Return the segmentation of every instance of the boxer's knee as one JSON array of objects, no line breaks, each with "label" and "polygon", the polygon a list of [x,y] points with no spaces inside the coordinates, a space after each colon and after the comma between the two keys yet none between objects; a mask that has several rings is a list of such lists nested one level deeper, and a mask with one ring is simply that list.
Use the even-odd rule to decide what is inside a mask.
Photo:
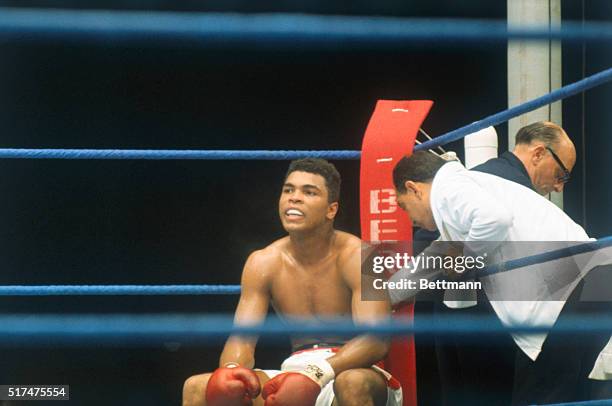
[{"label": "boxer's knee", "polygon": [[334,382],[334,391],[338,406],[351,406],[355,405],[368,406],[384,406],[386,403],[387,390],[385,381],[380,374],[371,369],[351,369],[338,374]]},{"label": "boxer's knee", "polygon": [[207,373],[205,374],[195,375],[188,378],[184,383],[183,387],[182,406],[203,406],[206,404],[205,397],[206,387],[210,378],[211,374]]}]

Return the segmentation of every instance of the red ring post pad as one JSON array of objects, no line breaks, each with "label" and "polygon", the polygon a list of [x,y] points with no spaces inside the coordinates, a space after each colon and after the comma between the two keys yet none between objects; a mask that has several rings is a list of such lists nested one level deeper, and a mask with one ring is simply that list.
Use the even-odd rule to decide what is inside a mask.
[{"label": "red ring post pad", "polygon": [[[395,165],[404,155],[412,153],[418,131],[434,102],[426,100],[402,101],[378,100],[363,139],[362,147],[360,177],[360,202],[361,236],[364,242],[412,240],[412,223],[406,214],[397,206],[392,179],[392,172]],[[390,352],[385,362],[385,368],[402,383],[404,406],[417,406],[416,389],[416,368],[414,342],[413,337],[393,340]],[[395,310],[394,316],[413,318],[413,304],[409,303]]]}]

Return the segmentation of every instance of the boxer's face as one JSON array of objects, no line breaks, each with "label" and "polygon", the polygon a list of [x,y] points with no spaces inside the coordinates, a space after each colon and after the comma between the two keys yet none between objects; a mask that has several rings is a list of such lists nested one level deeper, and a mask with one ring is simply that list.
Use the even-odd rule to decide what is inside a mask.
[{"label": "boxer's face", "polygon": [[431,184],[407,181],[406,184],[406,193],[401,193],[396,190],[396,197],[398,205],[401,208],[408,214],[414,225],[431,231],[437,230],[431,209],[430,202],[430,196]]},{"label": "boxer's face", "polygon": [[294,231],[302,231],[312,229],[327,223],[333,221],[338,209],[338,202],[328,203],[328,192],[324,178],[320,175],[307,172],[298,171],[294,171],[287,178],[283,186],[279,202],[279,213],[283,226],[287,232]]}]

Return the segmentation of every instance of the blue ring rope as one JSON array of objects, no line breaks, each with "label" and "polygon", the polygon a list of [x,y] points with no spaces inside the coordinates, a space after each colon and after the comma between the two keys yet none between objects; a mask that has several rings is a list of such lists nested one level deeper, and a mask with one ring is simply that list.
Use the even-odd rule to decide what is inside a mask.
[{"label": "blue ring rope", "polygon": [[538,264],[568,257],[579,254],[595,251],[607,247],[612,246],[612,235],[601,239],[559,249],[551,251],[533,255],[518,259],[510,260],[497,265],[491,265],[477,273],[481,276],[485,276],[509,271],[515,269]]},{"label": "blue ring rope", "polygon": [[488,127],[497,125],[510,119],[565,98],[569,97],[612,80],[612,67],[605,70],[568,85],[564,86],[545,95],[500,112],[468,125],[449,132],[416,146],[414,150],[431,149],[461,139],[470,134]]},{"label": "blue ring rope", "polygon": [[97,10],[43,9],[26,9],[2,7],[0,11],[0,35],[16,39],[46,39],[59,36],[66,40],[79,41],[85,39],[102,40],[106,43],[135,40],[144,41],[170,41],[175,46],[177,40],[188,40],[201,47],[216,46],[226,48],[232,44],[253,45],[266,48],[282,46],[303,49],[310,47],[329,48],[365,47],[394,49],[415,42],[504,42],[508,40],[560,40],[576,42],[589,41],[612,41],[612,23],[590,22],[583,26],[580,22],[564,21],[562,27],[508,27],[506,21],[492,20],[423,19],[371,16],[343,16],[276,13],[256,14]]},{"label": "blue ring rope", "polygon": [[[262,324],[248,327],[234,327],[233,318],[228,315],[144,314],[53,315],[28,314],[0,315],[0,344],[12,343],[20,345],[31,343],[46,345],[65,343],[87,345],[102,343],[139,344],[173,341],[183,343],[206,343],[210,340],[224,338],[231,334],[254,335],[276,338],[285,334],[308,336],[372,334],[394,336],[418,333],[455,334],[473,334],[479,337],[483,334],[518,333],[541,333],[551,330],[551,325],[521,325],[505,326],[491,322],[492,317],[475,317],[457,316],[442,318],[421,318],[414,323],[408,320],[396,319],[374,325],[355,325],[351,319],[335,319],[324,324],[304,323],[288,324],[277,317],[268,317]],[[553,328],[560,334],[587,334],[612,332],[612,316],[587,317],[582,316],[557,321]]]},{"label": "blue ring rope", "polygon": [[[0,296],[23,296],[92,295],[234,295],[240,293],[240,285],[4,285],[0,286]],[[479,276],[485,276],[527,266],[550,261],[597,250],[605,247],[612,246],[612,235],[599,240],[560,249],[519,259],[507,261],[500,265],[493,265],[479,272]]]},{"label": "blue ring rope", "polygon": [[193,159],[206,160],[290,160],[308,157],[343,160],[348,159],[359,159],[361,151],[343,150],[330,151],[320,150],[286,150],[282,151],[274,150],[163,150],[129,150],[107,149],[0,149],[0,158],[57,159],[99,159],[103,160],[118,159],[170,160],[178,159],[183,160]]},{"label": "blue ring rope", "polygon": [[612,399],[601,399],[599,400],[581,401],[564,403],[560,403],[541,405],[544,406],[608,406],[612,405]]},{"label": "blue ring rope", "polygon": [[200,285],[186,284],[184,285],[8,285],[0,286],[0,296],[36,296],[79,295],[83,296],[100,295],[124,295],[128,296],[139,295],[145,296],[148,295],[235,295],[240,293],[240,285]]},{"label": "blue ring rope", "polygon": [[[130,150],[108,149],[28,149],[5,148],[0,150],[0,158],[17,159],[140,159],[160,160],[183,159],[230,160],[289,160],[307,157],[315,157],[327,159],[351,160],[360,158],[361,152],[350,150],[327,150],[313,151],[297,150],[291,151],[249,150]],[[548,94],[503,111],[425,142],[419,145],[415,146],[415,150],[431,149],[462,138],[474,132],[490,126],[499,124],[517,116],[536,109],[542,106],[576,94],[612,80],[612,67],[579,81],[565,86]]]}]

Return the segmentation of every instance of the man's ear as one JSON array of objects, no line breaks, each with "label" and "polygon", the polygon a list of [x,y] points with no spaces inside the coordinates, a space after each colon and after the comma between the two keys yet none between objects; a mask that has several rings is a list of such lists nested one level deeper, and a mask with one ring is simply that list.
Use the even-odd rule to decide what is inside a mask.
[{"label": "man's ear", "polygon": [[333,220],[337,214],[339,208],[339,204],[338,202],[334,202],[328,205],[328,210],[326,216],[329,220]]},{"label": "man's ear", "polygon": [[531,148],[531,156],[532,164],[536,165],[540,163],[540,161],[544,158],[546,153],[546,149],[543,145],[539,144]]},{"label": "man's ear", "polygon": [[417,182],[410,181],[406,181],[404,185],[407,191],[407,192],[414,193],[417,197],[420,196],[421,192],[420,188]]}]

